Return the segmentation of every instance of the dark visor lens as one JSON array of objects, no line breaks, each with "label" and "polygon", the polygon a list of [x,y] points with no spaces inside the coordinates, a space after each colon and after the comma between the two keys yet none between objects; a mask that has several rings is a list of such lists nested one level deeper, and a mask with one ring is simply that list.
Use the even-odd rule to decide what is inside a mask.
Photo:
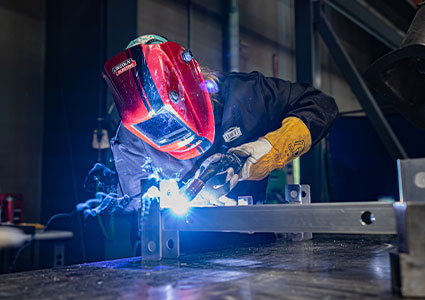
[{"label": "dark visor lens", "polygon": [[161,146],[169,144],[177,141],[187,136],[191,135],[190,131],[186,128],[182,122],[178,120],[171,114],[167,112],[164,112],[152,118],[140,123],[134,125],[132,126],[156,144]]}]

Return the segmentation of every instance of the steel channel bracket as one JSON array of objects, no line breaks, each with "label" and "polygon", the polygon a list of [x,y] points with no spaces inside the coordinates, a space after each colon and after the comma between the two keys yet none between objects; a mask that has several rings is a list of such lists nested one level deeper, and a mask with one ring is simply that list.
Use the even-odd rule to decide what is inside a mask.
[{"label": "steel channel bracket", "polygon": [[149,213],[141,223],[142,225],[141,232],[142,230],[142,260],[157,261],[162,259],[163,257],[168,258],[178,258],[180,254],[179,249],[179,232],[174,230],[164,231],[162,228],[162,224],[163,220],[158,202],[152,202]]},{"label": "steel channel bracket", "polygon": [[[288,203],[309,204],[311,203],[310,189],[310,185],[289,184],[285,184],[285,199]],[[312,232],[299,232],[297,233],[287,233],[287,239],[294,241],[300,241],[312,239]]]}]

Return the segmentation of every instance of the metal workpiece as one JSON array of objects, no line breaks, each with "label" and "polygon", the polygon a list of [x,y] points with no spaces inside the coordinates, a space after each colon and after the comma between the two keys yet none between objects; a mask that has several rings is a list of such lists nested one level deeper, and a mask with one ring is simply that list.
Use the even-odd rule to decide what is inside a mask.
[{"label": "metal workpiece", "polygon": [[396,227],[393,206],[388,202],[322,203],[310,203],[310,186],[294,184],[285,186],[285,199],[288,204],[245,205],[241,206],[227,206],[193,207],[184,215],[176,215],[170,208],[162,209],[157,201],[152,202],[149,214],[142,218],[142,260],[147,261],[157,261],[163,258],[176,258],[180,256],[179,231],[219,232],[264,233],[288,233],[289,238],[295,241],[308,240],[312,238],[312,233],[374,234],[396,234]]},{"label": "metal workpiece", "polygon": [[157,201],[153,201],[150,207],[149,214],[142,216],[141,229],[141,252],[143,260],[148,260],[157,261],[162,259],[163,253],[162,249],[164,245],[162,239],[163,237],[161,212],[159,204]]},{"label": "metal workpiece", "polygon": [[[310,189],[310,185],[289,184],[285,184],[285,200],[290,203],[307,204],[311,204]],[[312,232],[291,232],[286,234],[286,239],[294,241],[299,241],[312,239]]]},{"label": "metal workpiece", "polygon": [[425,297],[425,228],[424,224],[425,216],[425,159],[420,159],[398,160],[398,170],[400,197],[403,201],[394,204],[398,242],[398,252],[390,253],[391,265],[392,285],[393,291],[398,293],[405,297]]},{"label": "metal workpiece", "polygon": [[311,203],[310,186],[305,184],[306,185],[292,184],[286,184],[285,187],[285,201],[289,203],[292,203],[307,204]]},{"label": "metal workpiece", "polygon": [[391,253],[391,259],[393,291],[399,293],[405,297],[425,297],[425,232],[424,220],[425,218],[425,202],[405,202],[395,204],[398,238],[398,253]]},{"label": "metal workpiece", "polygon": [[398,171],[399,188],[400,198],[401,201],[416,202],[421,202],[425,203],[425,158],[420,158],[418,159],[406,159],[397,161]]},{"label": "metal workpiece", "polygon": [[395,234],[396,230],[394,214],[392,203],[378,202],[358,202],[354,203],[330,203],[268,205],[259,205],[235,207],[193,207],[185,218],[176,216],[166,208],[162,213],[162,222],[163,230],[182,231],[206,231],[229,232],[298,232],[331,233],[370,234]]},{"label": "metal workpiece", "polygon": [[143,218],[141,223],[142,227],[141,234],[141,252],[143,260],[152,261],[160,261],[163,257],[170,258],[178,258],[180,254],[179,231],[162,231],[163,223],[162,213],[158,202],[154,201],[151,205],[150,210],[148,215],[141,217]]},{"label": "metal workpiece", "polygon": [[424,224],[425,216],[425,202],[422,203],[408,202],[396,203],[394,206],[396,213],[397,230],[399,234],[399,238],[398,243],[400,252],[408,253],[413,256],[423,256],[425,261],[425,228]]}]

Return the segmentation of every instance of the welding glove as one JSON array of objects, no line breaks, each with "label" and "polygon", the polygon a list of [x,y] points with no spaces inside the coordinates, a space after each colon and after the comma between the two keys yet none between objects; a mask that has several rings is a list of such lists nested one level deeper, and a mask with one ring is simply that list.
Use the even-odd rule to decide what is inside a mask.
[{"label": "welding glove", "polygon": [[[207,181],[205,185],[199,194],[195,198],[192,202],[194,206],[195,205],[236,205],[236,200],[225,197],[237,184],[239,179],[239,175],[234,173],[233,167],[228,169],[214,176],[214,177]],[[222,154],[220,153],[216,153],[205,160],[195,174],[194,178],[198,178],[203,170],[204,170],[211,164],[220,161]]]},{"label": "welding glove", "polygon": [[312,142],[310,132],[306,125],[298,118],[293,117],[287,117],[282,122],[282,126],[278,129],[253,142],[247,143],[237,147],[229,149],[229,152],[233,152],[240,157],[248,157],[239,174],[239,180],[261,180],[268,176],[274,169],[281,169],[289,162],[307,152],[310,148]]},{"label": "welding glove", "polygon": [[103,192],[105,193],[116,192],[116,187],[118,182],[118,178],[117,173],[104,165],[100,163],[96,163],[87,175],[84,183],[84,187],[87,191],[92,192]]}]

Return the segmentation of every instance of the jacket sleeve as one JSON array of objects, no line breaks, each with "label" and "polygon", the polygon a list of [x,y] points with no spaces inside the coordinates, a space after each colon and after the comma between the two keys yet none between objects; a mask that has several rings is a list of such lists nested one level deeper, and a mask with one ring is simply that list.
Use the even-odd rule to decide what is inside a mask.
[{"label": "jacket sleeve", "polygon": [[127,195],[131,197],[139,197],[141,193],[141,184],[142,180],[147,179],[153,173],[152,170],[150,159],[146,154],[143,147],[137,137],[134,136],[120,124],[117,130],[115,137],[111,139],[111,147],[115,161],[115,165],[118,175],[118,182],[117,191],[120,196]]},{"label": "jacket sleeve", "polygon": [[327,134],[338,114],[338,108],[333,98],[314,88],[305,84],[293,83],[281,79],[270,77],[266,77],[257,72],[253,72],[257,78],[257,92],[262,94],[267,115],[272,123],[281,122],[284,118],[292,116],[301,119],[310,131],[313,146],[315,144]]}]

